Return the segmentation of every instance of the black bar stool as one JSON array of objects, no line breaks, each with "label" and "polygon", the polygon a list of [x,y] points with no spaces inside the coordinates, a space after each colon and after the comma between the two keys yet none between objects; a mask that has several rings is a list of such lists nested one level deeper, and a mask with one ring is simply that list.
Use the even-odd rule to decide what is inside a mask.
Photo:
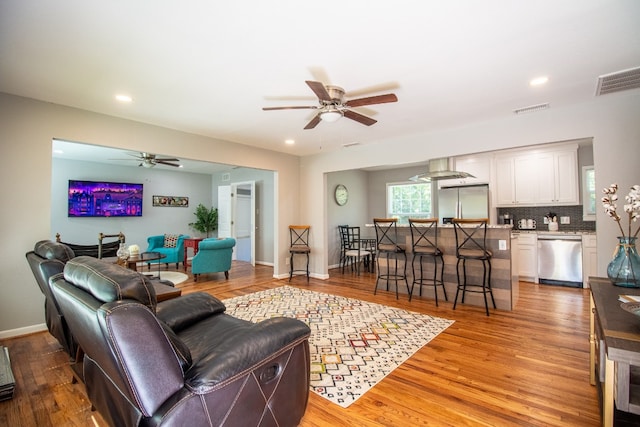
[{"label": "black bar stool", "polygon": [[[374,224],[376,232],[377,250],[377,261],[378,273],[376,281],[376,286],[374,290],[374,295],[376,294],[378,286],[379,280],[386,280],[387,292],[389,289],[389,281],[394,280],[396,289],[396,297],[398,300],[398,280],[404,280],[407,287],[407,293],[411,296],[406,274],[406,246],[398,243],[397,230],[396,226],[397,222],[397,218],[374,218]],[[386,273],[380,268],[380,260],[383,255],[386,260]],[[398,267],[398,258],[402,258],[402,272]],[[391,269],[391,261],[393,258],[394,264],[393,272]]]},{"label": "black bar stool", "polygon": [[[433,286],[434,290],[436,307],[438,304],[438,286],[441,286],[443,290],[445,301],[449,301],[447,295],[443,280],[444,266],[443,252],[438,246],[437,242],[438,236],[438,218],[430,218],[428,219],[409,219],[412,241],[412,247],[413,255],[412,264],[413,280],[409,297],[410,302],[416,284],[419,284],[419,295],[422,296],[422,286]],[[423,258],[433,259],[434,270],[432,279],[425,277],[423,270]],[[416,273],[415,261],[417,257],[419,260],[419,277]],[[438,258],[441,264],[439,280],[438,277]]]},{"label": "black bar stool", "polygon": [[[496,308],[495,302],[491,287],[491,266],[492,252],[487,249],[486,242],[487,226],[489,221],[488,218],[472,219],[464,219],[454,218],[452,221],[454,226],[456,242],[456,255],[458,260],[456,264],[458,283],[453,309],[456,308],[459,292],[462,291],[462,297],[461,301],[463,304],[466,292],[483,293],[486,313],[489,317],[489,310],[487,298],[487,294],[490,294],[494,309]],[[482,284],[467,284],[466,260],[481,261],[483,268]],[[463,280],[461,281],[459,268],[462,261]]]},{"label": "black bar stool", "polygon": [[[310,251],[309,242],[309,237],[310,225],[289,225],[291,246],[289,251],[290,253],[290,275],[289,280],[290,282],[294,274],[299,274],[306,273],[307,281],[309,281],[309,255]],[[306,255],[306,269],[294,269],[294,255]]]}]

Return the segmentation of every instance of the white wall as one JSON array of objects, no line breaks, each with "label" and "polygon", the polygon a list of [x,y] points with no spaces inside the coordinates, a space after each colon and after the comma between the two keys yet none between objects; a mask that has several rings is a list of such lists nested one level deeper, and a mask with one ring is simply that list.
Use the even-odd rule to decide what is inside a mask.
[{"label": "white wall", "polygon": [[56,233],[51,228],[52,152],[51,141],[55,138],[144,152],[160,152],[168,156],[230,164],[274,171],[274,222],[271,226],[275,231],[274,253],[280,255],[275,257],[274,275],[285,276],[288,270],[282,261],[288,249],[288,225],[302,221],[299,215],[299,161],[297,157],[136,122],[125,120],[11,95],[0,93],[0,152],[3,163],[0,169],[0,186],[4,200],[0,207],[0,234],[3,238],[3,251],[0,260],[0,337],[26,333],[42,326],[44,321],[42,297],[24,256],[33,246],[36,241],[48,238]]},{"label": "white wall", "polygon": [[[596,186],[602,188],[616,181],[622,189],[640,183],[640,168],[638,162],[640,151],[640,94],[638,89],[594,98],[590,102],[570,107],[556,108],[495,121],[472,124],[459,128],[408,136],[390,141],[382,141],[348,148],[348,155],[343,151],[327,153],[301,158],[301,186],[307,190],[301,195],[301,214],[316,232],[316,239],[312,244],[313,256],[311,268],[317,275],[327,275],[328,254],[326,238],[329,234],[327,210],[318,206],[317,194],[327,194],[326,175],[331,172],[383,165],[413,164],[417,161],[487,151],[584,138],[593,137]],[[599,209],[597,217],[598,259],[598,276],[606,275],[606,270],[617,235],[616,224]]]}]

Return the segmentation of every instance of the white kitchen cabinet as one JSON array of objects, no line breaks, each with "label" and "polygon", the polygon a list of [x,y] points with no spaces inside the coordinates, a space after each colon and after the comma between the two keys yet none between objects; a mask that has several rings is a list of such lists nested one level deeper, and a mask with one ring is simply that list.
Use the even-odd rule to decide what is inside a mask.
[{"label": "white kitchen cabinet", "polygon": [[584,234],[582,237],[582,255],[583,277],[583,287],[588,287],[588,281],[590,276],[597,276],[597,240],[595,234]]},{"label": "white kitchen cabinet", "polygon": [[579,205],[577,157],[577,145],[557,150],[533,150],[529,152],[522,151],[499,156],[495,160],[496,170],[496,202],[498,206],[532,206],[553,204],[558,205]]},{"label": "white kitchen cabinet", "polygon": [[496,204],[499,206],[513,206],[516,200],[515,193],[514,162],[513,157],[497,157],[495,162],[496,172],[495,174],[496,178],[494,189],[496,196]]},{"label": "white kitchen cabinet", "polygon": [[453,180],[449,180],[449,183],[455,183],[452,185],[461,185],[486,184],[490,182],[491,178],[491,163],[492,157],[489,155],[471,155],[469,156],[459,156],[454,159],[454,164],[455,170],[466,172],[474,176],[474,178],[464,178]]},{"label": "white kitchen cabinet", "polygon": [[519,280],[524,281],[530,281],[536,283],[538,282],[537,253],[537,234],[533,233],[519,233],[518,240],[518,264]]}]

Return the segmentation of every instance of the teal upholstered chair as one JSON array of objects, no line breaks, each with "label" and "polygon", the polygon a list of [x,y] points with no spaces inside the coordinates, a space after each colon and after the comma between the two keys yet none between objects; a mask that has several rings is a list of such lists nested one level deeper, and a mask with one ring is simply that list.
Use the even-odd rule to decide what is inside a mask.
[{"label": "teal upholstered chair", "polygon": [[208,238],[199,242],[199,246],[197,254],[192,258],[192,273],[196,282],[199,274],[205,273],[224,272],[226,280],[228,279],[232,261],[233,248],[236,244],[236,240],[232,238],[219,239],[215,238]]},{"label": "teal upholstered chair", "polygon": [[176,263],[176,268],[178,268],[178,264],[184,261],[184,244],[183,239],[190,237],[187,235],[183,235],[166,234],[147,237],[148,245],[146,252],[157,252],[165,255],[166,257],[157,261],[150,261],[150,263],[163,263],[167,264],[172,263]]}]

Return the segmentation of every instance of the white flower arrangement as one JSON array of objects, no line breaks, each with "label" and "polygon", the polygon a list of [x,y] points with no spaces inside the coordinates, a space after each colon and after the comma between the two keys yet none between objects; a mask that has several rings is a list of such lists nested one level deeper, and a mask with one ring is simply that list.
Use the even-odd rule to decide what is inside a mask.
[{"label": "white flower arrangement", "polygon": [[636,222],[640,217],[640,185],[633,185],[630,190],[629,194],[625,196],[626,205],[625,203],[623,207],[628,216],[628,234],[626,234],[621,224],[621,218],[617,211],[617,205],[618,197],[617,192],[618,188],[618,184],[613,184],[609,187],[602,190],[605,195],[602,199],[602,203],[606,213],[610,217],[618,224],[623,237],[629,236],[635,238],[640,231],[640,224],[633,235],[631,234],[632,228],[632,222]]}]

